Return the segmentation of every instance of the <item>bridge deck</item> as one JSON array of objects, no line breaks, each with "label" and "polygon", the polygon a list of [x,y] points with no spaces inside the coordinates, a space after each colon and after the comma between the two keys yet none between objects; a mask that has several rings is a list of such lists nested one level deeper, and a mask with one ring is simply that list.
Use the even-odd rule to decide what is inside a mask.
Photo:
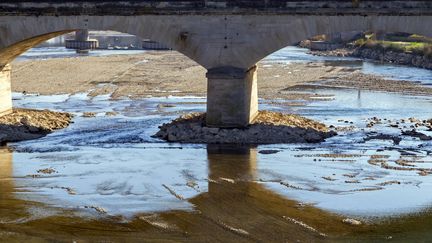
[{"label": "bridge deck", "polygon": [[428,0],[234,0],[215,0],[211,1],[205,0],[166,0],[162,1],[148,0],[120,1],[86,0],[10,0],[2,0],[0,3],[0,15],[36,15],[40,16],[59,15],[120,15],[125,16],[132,15],[155,14],[267,14],[276,14],[325,15],[432,15],[432,1]]}]

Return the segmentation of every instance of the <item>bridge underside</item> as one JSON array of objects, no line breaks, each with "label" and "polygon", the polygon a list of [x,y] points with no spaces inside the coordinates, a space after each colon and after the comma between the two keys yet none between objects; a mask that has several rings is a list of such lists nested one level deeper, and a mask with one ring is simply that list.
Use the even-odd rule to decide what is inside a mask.
[{"label": "bridge underside", "polygon": [[432,16],[428,15],[367,15],[352,14],[348,15],[265,14],[231,15],[216,14],[200,15],[148,15],[126,16],[4,16],[0,16],[0,67],[4,67],[0,73],[0,115],[11,111],[10,76],[10,69],[8,65],[14,58],[39,43],[56,36],[79,29],[112,30],[131,34],[162,43],[175,50],[179,51],[207,69],[208,86],[207,119],[209,126],[220,127],[239,127],[248,125],[254,118],[257,113],[257,92],[256,63],[268,55],[280,49],[316,35],[353,31],[404,32],[432,36],[432,28],[428,28],[428,23],[432,23]]}]

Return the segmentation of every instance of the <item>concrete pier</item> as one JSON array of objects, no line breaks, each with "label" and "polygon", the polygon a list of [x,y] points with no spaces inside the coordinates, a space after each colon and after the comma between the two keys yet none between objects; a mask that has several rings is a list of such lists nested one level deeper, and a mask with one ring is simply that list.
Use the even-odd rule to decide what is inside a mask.
[{"label": "concrete pier", "polygon": [[66,48],[70,49],[74,49],[79,53],[88,53],[89,51],[90,50],[98,48],[98,41],[94,39],[89,39],[89,33],[87,29],[83,29],[85,30],[80,30],[76,31],[74,40],[66,40]]},{"label": "concrete pier", "polygon": [[257,67],[255,66],[248,70],[231,67],[227,67],[215,68],[208,70],[207,75],[208,80],[207,95],[207,111],[206,122],[208,127],[244,127],[250,124],[258,114],[257,74]]},{"label": "concrete pier", "polygon": [[12,108],[11,77],[11,68],[9,64],[5,66],[0,70],[0,116],[11,113],[12,112]]}]

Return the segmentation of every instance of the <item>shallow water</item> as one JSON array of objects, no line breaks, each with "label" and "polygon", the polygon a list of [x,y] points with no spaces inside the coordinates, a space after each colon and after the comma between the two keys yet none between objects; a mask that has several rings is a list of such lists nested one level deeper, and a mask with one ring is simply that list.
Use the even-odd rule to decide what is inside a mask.
[{"label": "shallow water", "polygon": [[[280,105],[261,100],[260,108],[300,114],[346,130],[320,144],[279,144],[254,147],[219,146],[167,143],[151,137],[157,130],[157,126],[184,113],[205,110],[205,97],[174,97],[111,101],[108,96],[89,97],[85,94],[45,96],[14,94],[14,106],[67,111],[75,114],[74,123],[68,127],[40,139],[11,144],[14,152],[4,149],[0,155],[0,239],[49,239],[55,231],[69,239],[80,239],[72,228],[86,229],[84,239],[101,240],[103,235],[108,233],[100,228],[110,226],[111,239],[126,239],[122,232],[134,229],[148,237],[185,240],[175,234],[199,236],[196,240],[213,239],[227,235],[227,239],[279,241],[283,239],[310,241],[322,240],[313,231],[297,228],[298,224],[287,224],[286,216],[301,221],[329,235],[331,240],[383,240],[390,236],[396,241],[417,240],[430,238],[432,195],[432,175],[421,176],[418,169],[432,169],[432,143],[403,135],[399,145],[390,140],[363,140],[372,133],[399,135],[401,129],[388,126],[390,122],[411,117],[430,119],[432,98],[345,89],[304,90],[312,94],[332,95],[330,99],[312,100],[304,106],[286,106],[282,99]],[[352,217],[362,220],[366,225],[355,227],[341,223],[344,217]],[[372,116],[387,120],[370,128],[366,126]],[[81,118],[82,112],[98,112],[95,118]],[[381,159],[394,168],[385,168],[379,163],[374,164],[374,159]],[[396,163],[401,159],[408,161],[410,166],[402,166]],[[273,154],[260,154],[261,150],[278,150]],[[409,130],[412,123],[404,123],[401,130]],[[175,107],[158,108],[161,103],[171,104]],[[117,111],[117,116],[105,116],[108,111]],[[51,168],[54,173],[44,174],[41,170]],[[140,222],[145,225],[136,223],[138,215],[144,215]],[[279,230],[295,234],[273,234]],[[418,128],[426,134],[432,135],[426,128]],[[398,170],[397,168],[416,168],[412,170]]]},{"label": "shallow water", "polygon": [[364,62],[360,59],[356,58],[346,57],[316,56],[308,54],[309,50],[304,48],[292,47],[286,47],[272,54],[264,59],[265,62],[293,63],[298,62],[322,62],[328,65],[349,67],[357,69],[367,74],[372,74],[386,76],[392,79],[401,80],[405,80],[417,82],[421,82],[423,84],[428,85],[432,84],[431,71],[429,70],[413,67],[383,63],[372,61]]},{"label": "shallow water", "polygon": [[71,57],[94,56],[120,55],[128,55],[145,53],[145,50],[93,50],[86,54],[80,54],[76,53],[76,51],[72,49],[68,49],[64,47],[39,47],[37,48],[32,48],[26,52],[20,55],[16,60],[19,61],[35,59],[41,59],[58,58]]}]

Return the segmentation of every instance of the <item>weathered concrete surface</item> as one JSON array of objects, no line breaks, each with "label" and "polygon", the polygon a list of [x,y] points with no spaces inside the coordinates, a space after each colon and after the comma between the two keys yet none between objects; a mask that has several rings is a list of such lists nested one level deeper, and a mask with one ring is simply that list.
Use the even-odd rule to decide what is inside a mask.
[{"label": "weathered concrete surface", "polygon": [[130,1],[126,0],[122,1],[104,0],[61,0],[57,1],[51,0],[3,0],[0,4],[3,15],[80,15],[84,14],[89,15],[129,15],[156,14],[205,14],[209,13],[226,14],[254,14],[258,13],[273,14],[319,14],[317,15],[346,13],[353,14],[380,14],[403,15],[429,13],[432,3],[427,0],[265,0],[244,0],[240,1],[224,0],[188,0],[184,1],[172,0],[155,1],[151,0]]},{"label": "weathered concrete surface", "polygon": [[241,127],[246,126],[251,123],[258,113],[257,75],[256,67],[255,65],[252,69],[246,70],[229,67],[210,69],[207,73],[208,82],[207,95],[207,114],[206,118],[207,126],[212,127]]},{"label": "weathered concrete surface", "polygon": [[7,114],[12,113],[12,109],[11,82],[11,78],[10,80],[11,74],[11,69],[10,65],[5,65],[0,72],[0,116]]},{"label": "weathered concrete surface", "polygon": [[432,28],[428,28],[425,23],[432,22],[432,15],[406,16],[389,16],[371,15],[367,16],[351,15],[332,16],[328,15],[271,15],[267,15],[259,15],[153,15],[131,16],[38,16],[0,16],[0,66],[8,63],[27,49],[45,40],[63,33],[85,28],[100,30],[112,30],[127,33],[166,44],[167,46],[184,54],[204,67],[208,69],[226,66],[249,69],[264,57],[284,47],[319,34],[329,34],[338,32],[361,31],[376,31],[385,30],[391,32],[402,32],[415,33],[427,36],[432,36]]}]

